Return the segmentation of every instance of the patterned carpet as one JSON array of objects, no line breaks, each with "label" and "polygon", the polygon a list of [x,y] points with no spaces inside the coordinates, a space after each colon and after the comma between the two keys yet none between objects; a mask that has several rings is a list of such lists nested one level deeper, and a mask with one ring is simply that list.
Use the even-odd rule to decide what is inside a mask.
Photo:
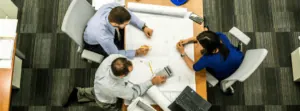
[{"label": "patterned carpet", "polygon": [[[263,63],[255,73],[243,83],[236,83],[234,86],[236,93],[232,96],[226,96],[220,92],[218,87],[212,88],[208,88],[208,101],[214,104],[210,111],[300,111],[300,84],[293,82],[290,53],[300,46],[300,41],[297,39],[300,34],[300,0],[204,0],[204,14],[207,18],[211,30],[223,32],[228,35],[233,43],[237,43],[237,40],[227,33],[231,27],[235,26],[245,32],[252,39],[246,49],[261,48],[266,48],[269,52],[267,57]],[[19,14],[18,40],[17,47],[27,56],[23,63],[22,82],[20,90],[13,90],[11,108],[12,111],[102,111],[97,107],[95,103],[81,104],[75,104],[67,108],[61,108],[61,99],[66,95],[67,91],[77,86],[82,87],[92,86],[95,72],[99,64],[89,64],[82,60],[76,52],[77,48],[75,43],[65,34],[60,29],[64,15],[71,0],[24,0],[22,9],[20,9]]]}]

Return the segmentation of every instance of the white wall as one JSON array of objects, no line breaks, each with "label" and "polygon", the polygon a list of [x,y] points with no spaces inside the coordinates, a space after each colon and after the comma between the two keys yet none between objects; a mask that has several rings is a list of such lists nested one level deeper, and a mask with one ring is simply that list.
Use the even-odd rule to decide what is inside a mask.
[{"label": "white wall", "polygon": [[0,0],[0,18],[6,18],[4,17],[8,16],[8,18],[13,19],[17,19],[18,8],[17,8],[11,0]]}]

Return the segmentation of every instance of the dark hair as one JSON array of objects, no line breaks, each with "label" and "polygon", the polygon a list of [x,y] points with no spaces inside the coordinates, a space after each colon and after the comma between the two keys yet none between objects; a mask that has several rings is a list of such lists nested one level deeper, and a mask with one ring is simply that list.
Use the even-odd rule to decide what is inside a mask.
[{"label": "dark hair", "polygon": [[120,76],[125,74],[125,76],[128,75],[129,71],[130,72],[128,68],[128,67],[132,66],[132,65],[131,61],[130,61],[125,58],[121,57],[116,59],[112,62],[111,67],[112,71],[115,76]]},{"label": "dark hair", "polygon": [[201,44],[204,49],[204,50],[201,51],[202,54],[213,55],[215,50],[218,49],[219,49],[220,54],[222,55],[224,60],[226,60],[229,54],[229,50],[225,45],[221,43],[220,37],[215,33],[211,31],[205,31],[201,33],[197,36],[198,43],[199,42]]},{"label": "dark hair", "polygon": [[131,18],[131,16],[129,12],[124,7],[120,6],[113,8],[110,12],[108,18],[109,22],[114,22],[118,24],[123,24],[125,22],[130,20]]}]

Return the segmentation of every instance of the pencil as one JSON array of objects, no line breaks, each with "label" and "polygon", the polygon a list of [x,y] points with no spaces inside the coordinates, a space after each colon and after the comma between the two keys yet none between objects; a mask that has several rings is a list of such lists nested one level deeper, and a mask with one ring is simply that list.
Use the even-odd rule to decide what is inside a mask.
[{"label": "pencil", "polygon": [[151,49],[153,47],[149,46],[141,46],[141,48],[147,48]]},{"label": "pencil", "polygon": [[151,62],[149,62],[149,65],[151,73],[154,75],[151,64]]}]

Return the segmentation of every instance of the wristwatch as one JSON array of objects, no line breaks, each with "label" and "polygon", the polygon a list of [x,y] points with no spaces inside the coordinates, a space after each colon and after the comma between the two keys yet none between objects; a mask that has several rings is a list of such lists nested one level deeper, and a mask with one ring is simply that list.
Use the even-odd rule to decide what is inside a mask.
[{"label": "wristwatch", "polygon": [[180,54],[182,58],[183,57],[186,56],[185,52],[184,54]]},{"label": "wristwatch", "polygon": [[142,27],[142,31],[143,30],[147,27],[145,23],[144,26]]}]

